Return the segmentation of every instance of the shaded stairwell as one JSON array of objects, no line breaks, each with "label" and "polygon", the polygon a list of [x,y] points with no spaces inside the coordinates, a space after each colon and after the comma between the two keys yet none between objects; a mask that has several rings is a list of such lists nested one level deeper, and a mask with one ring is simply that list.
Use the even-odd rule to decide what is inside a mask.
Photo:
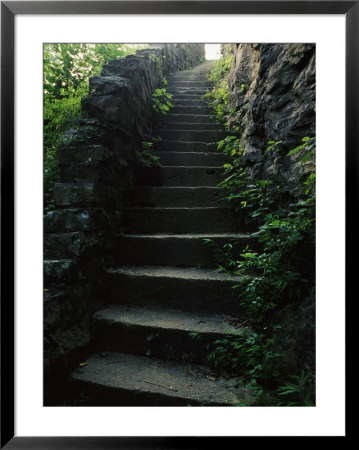
[{"label": "shaded stairwell", "polygon": [[[134,203],[125,209],[126,230],[119,238],[119,253],[114,267],[108,268],[106,281],[108,289],[107,306],[93,315],[95,351],[93,355],[71,375],[73,395],[83,395],[82,405],[105,406],[161,406],[202,405],[211,406],[245,404],[251,402],[251,394],[245,387],[238,385],[238,379],[218,375],[209,367],[206,357],[206,344],[222,337],[246,332],[246,328],[235,326],[225,316],[234,313],[241,319],[236,292],[231,287],[236,279],[215,271],[216,261],[210,247],[204,245],[204,239],[210,239],[219,247],[231,240],[240,238],[245,246],[251,239],[223,201],[218,186],[227,156],[217,152],[217,143],[224,135],[212,118],[209,110],[201,98],[209,86],[206,75],[213,63],[207,62],[192,69],[175,73],[168,78],[167,90],[172,93],[174,106],[153,134],[163,139],[156,143],[156,154],[160,156],[161,168],[148,167],[144,169],[135,192]],[[201,339],[194,339],[189,333],[200,335]]]}]

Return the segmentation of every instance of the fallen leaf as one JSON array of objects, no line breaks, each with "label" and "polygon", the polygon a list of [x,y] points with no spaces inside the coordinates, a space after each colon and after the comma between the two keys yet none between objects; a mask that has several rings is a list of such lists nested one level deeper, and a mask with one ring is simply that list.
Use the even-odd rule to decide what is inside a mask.
[{"label": "fallen leaf", "polygon": [[86,362],[84,362],[79,364],[80,367],[83,367],[89,364]]},{"label": "fallen leaf", "polygon": [[50,290],[48,289],[44,289],[44,292],[48,292]]}]

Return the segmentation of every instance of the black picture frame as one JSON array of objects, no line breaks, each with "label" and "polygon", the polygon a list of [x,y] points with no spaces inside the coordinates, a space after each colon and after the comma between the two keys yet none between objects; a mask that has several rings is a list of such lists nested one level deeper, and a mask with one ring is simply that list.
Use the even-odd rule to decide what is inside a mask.
[{"label": "black picture frame", "polygon": [[[1,217],[1,391],[1,448],[12,449],[113,449],[202,448],[221,445],[228,447],[239,443],[233,441],[241,438],[219,437],[113,437],[36,437],[14,436],[15,409],[14,404],[14,198],[14,23],[16,14],[216,14],[336,14],[345,15],[346,23],[346,215],[346,289],[349,293],[354,277],[355,264],[348,264],[358,241],[356,230],[356,222],[348,220],[358,203],[358,160],[359,138],[358,128],[359,122],[359,92],[358,88],[359,72],[359,1],[169,1],[133,1],[1,1]],[[345,439],[350,433],[347,422]],[[348,330],[346,336],[348,341]]]}]

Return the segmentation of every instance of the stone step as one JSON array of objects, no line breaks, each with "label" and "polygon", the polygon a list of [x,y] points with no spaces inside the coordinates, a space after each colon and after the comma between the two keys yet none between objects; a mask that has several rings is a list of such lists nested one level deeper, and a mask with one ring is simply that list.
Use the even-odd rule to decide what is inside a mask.
[{"label": "stone step", "polygon": [[[170,121],[172,122],[163,122],[161,128],[161,134],[164,129],[173,131],[182,130],[180,131],[187,130],[202,130],[219,131],[220,129],[219,125],[214,122],[209,122],[201,123],[197,122],[191,123],[192,122],[187,123],[179,122],[174,122]],[[153,132],[156,133],[156,131]]]},{"label": "stone step", "polygon": [[208,80],[207,75],[197,75],[191,74],[193,75],[173,75],[169,77],[168,78],[168,82],[177,82],[186,81],[184,82],[191,81],[196,81],[207,82],[208,84]]},{"label": "stone step", "polygon": [[192,88],[188,87],[184,88],[176,88],[172,87],[174,88],[169,88],[166,90],[174,96],[175,96],[178,94],[191,94],[199,96],[199,97],[202,96],[208,92],[208,89],[198,88]]},{"label": "stone step", "polygon": [[176,114],[168,113],[162,120],[163,124],[182,123],[189,123],[193,124],[197,123],[206,124],[216,124],[214,116],[212,116],[208,114],[199,115],[193,114]]},{"label": "stone step", "polygon": [[177,97],[173,97],[171,101],[174,105],[181,104],[189,106],[204,106],[208,107],[206,101],[195,95],[186,94],[182,94],[182,95],[179,94],[175,96]]},{"label": "stone step", "polygon": [[187,406],[191,405],[218,406],[228,406],[249,404],[254,400],[250,391],[242,386],[238,386],[238,379],[215,378],[208,367],[153,358],[110,352],[106,354],[96,354],[86,360],[87,365],[76,370],[71,376],[73,397],[78,398],[82,392],[85,396],[82,406]]},{"label": "stone step", "polygon": [[239,294],[240,288],[233,290],[233,286],[238,284],[243,277],[234,277],[208,269],[188,267],[152,266],[122,266],[107,270],[108,304],[130,304],[140,306],[155,306],[191,312],[222,313],[242,313],[239,304]]},{"label": "stone step", "polygon": [[198,94],[189,89],[181,89],[183,90],[179,90],[173,94],[173,100],[177,99],[179,95],[180,98],[186,98],[194,100],[203,100],[201,95]]},{"label": "stone step", "polygon": [[154,154],[160,158],[160,163],[165,166],[205,166],[221,166],[228,162],[232,159],[226,154],[218,152],[212,152],[208,153],[200,152],[171,152],[161,151]]},{"label": "stone step", "polygon": [[201,166],[165,166],[161,167],[151,166],[138,169],[138,184],[144,186],[180,186],[184,187],[207,186],[217,186],[223,179],[223,167]]},{"label": "stone step", "polygon": [[[204,114],[206,115],[210,115],[211,113],[210,109],[208,107],[207,103],[203,100],[196,99],[194,98],[190,98],[186,96],[181,96],[179,97],[174,98],[176,99],[172,99],[172,103],[173,103],[175,107],[183,106],[196,107],[205,107],[209,110]],[[172,108],[168,114],[168,115],[172,115],[174,113],[173,112]]]},{"label": "stone step", "polygon": [[209,60],[204,63],[199,65],[194,68],[176,72],[170,75],[171,76],[194,76],[192,75],[199,76],[207,76],[210,72],[212,69],[215,62],[215,60]]},{"label": "stone step", "polygon": [[156,142],[155,147],[155,151],[178,152],[187,152],[185,153],[194,152],[200,152],[209,153],[211,152],[218,153],[217,146],[218,146],[217,142],[210,142],[190,141],[192,142],[184,141],[174,140],[165,140]]},{"label": "stone step", "polygon": [[188,80],[169,80],[167,85],[166,87],[169,92],[172,89],[178,90],[187,89],[207,89],[211,87],[213,85],[207,80],[208,81]]},{"label": "stone step", "polygon": [[[253,238],[247,233],[215,233],[193,234],[174,234],[159,233],[155,234],[124,234],[119,238],[118,249],[116,256],[117,263],[123,265],[140,265],[159,266],[198,267],[216,268],[222,261],[224,245],[231,244],[233,249],[234,254],[238,254],[245,249],[248,244],[248,247],[255,250],[258,246],[257,240]],[[206,240],[210,240],[210,243],[205,243]]]},{"label": "stone step", "polygon": [[[208,365],[206,346],[219,339],[230,338],[248,333],[249,328],[240,325],[245,321],[244,317],[221,314],[194,313],[153,307],[141,307],[130,305],[114,305],[94,314],[93,319],[96,350],[101,351],[113,351],[130,354],[141,355]],[[195,333],[197,338],[190,337],[190,333]]]},{"label": "stone step", "polygon": [[246,230],[245,225],[239,223],[238,218],[234,216],[232,212],[229,208],[208,207],[196,207],[192,208],[184,207],[168,207],[170,208],[163,207],[145,208],[137,207],[135,208],[124,208],[124,224],[125,230],[134,233],[152,233],[161,232],[184,233],[230,232],[238,232],[240,227],[242,232]]},{"label": "stone step", "polygon": [[230,207],[227,201],[223,199],[223,190],[219,188],[206,186],[195,187],[171,186],[160,186],[150,187],[147,186],[143,187],[139,187],[135,190],[134,197],[134,201],[127,206],[154,207],[194,207],[214,206]]},{"label": "stone step", "polygon": [[198,129],[190,130],[183,130],[179,129],[173,130],[163,129],[159,129],[157,132],[162,138],[167,139],[173,139],[181,141],[197,141],[213,143],[225,138],[229,133],[221,130],[202,130]]},{"label": "stone step", "polygon": [[210,114],[210,109],[206,106],[184,106],[178,105],[171,109],[171,113],[176,114],[192,114],[199,115]]}]

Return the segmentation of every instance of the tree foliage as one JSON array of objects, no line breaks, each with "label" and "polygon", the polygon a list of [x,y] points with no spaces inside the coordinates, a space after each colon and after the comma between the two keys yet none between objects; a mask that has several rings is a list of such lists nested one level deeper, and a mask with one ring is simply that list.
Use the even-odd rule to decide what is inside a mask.
[{"label": "tree foliage", "polygon": [[88,94],[88,81],[90,76],[100,75],[102,65],[112,60],[120,58],[135,52],[140,46],[131,46],[124,44],[68,44],[52,43],[44,45],[43,54],[43,84],[44,148],[44,179],[45,205],[50,202],[53,182],[57,180],[57,164],[55,152],[56,147],[62,134],[69,128],[78,126],[81,115],[81,99]]}]

